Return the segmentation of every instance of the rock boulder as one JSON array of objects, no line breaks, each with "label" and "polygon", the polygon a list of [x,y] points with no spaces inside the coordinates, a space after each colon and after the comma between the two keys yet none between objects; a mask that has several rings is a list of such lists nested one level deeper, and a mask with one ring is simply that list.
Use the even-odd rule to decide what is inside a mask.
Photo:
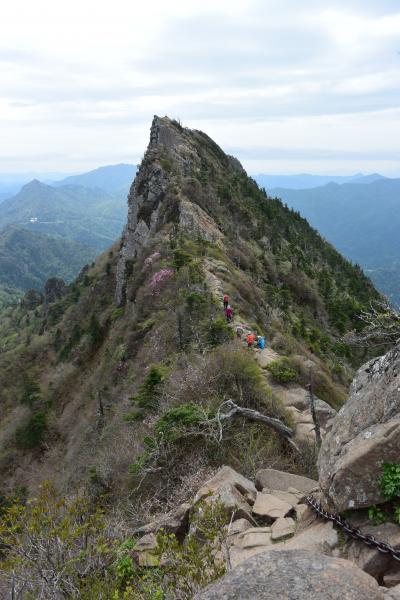
[{"label": "rock boulder", "polygon": [[323,441],[318,460],[319,477],[320,485],[327,501],[339,511],[351,508],[361,508],[380,503],[384,500],[378,486],[378,480],[381,473],[382,462],[398,462],[400,454],[400,344],[383,356],[370,361],[360,368],[352,383],[348,400],[333,420],[329,431]]},{"label": "rock boulder", "polygon": [[384,600],[385,596],[374,579],[346,560],[328,557],[303,550],[286,550],[281,552],[272,551],[252,557],[241,564],[220,580],[195,595],[194,600],[272,600],[278,599],[295,600],[363,600]]}]

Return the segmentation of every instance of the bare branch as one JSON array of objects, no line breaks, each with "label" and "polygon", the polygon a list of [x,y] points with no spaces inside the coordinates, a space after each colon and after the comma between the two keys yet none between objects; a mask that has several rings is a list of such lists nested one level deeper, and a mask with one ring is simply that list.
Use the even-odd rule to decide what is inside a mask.
[{"label": "bare branch", "polygon": [[[291,438],[293,437],[293,431],[280,420],[276,418],[265,415],[255,410],[238,406],[231,400],[227,400],[220,405],[216,419],[220,427],[220,439],[222,439],[221,421],[232,419],[238,416],[240,416],[252,421],[257,421],[262,422],[273,429],[282,436],[299,452],[298,448]],[[223,412],[224,409],[228,412]]]},{"label": "bare branch", "polygon": [[364,309],[358,316],[359,320],[364,323],[364,327],[362,331],[353,331],[347,334],[343,338],[343,342],[353,346],[362,347],[382,347],[398,343],[400,339],[400,312],[392,308],[387,301],[374,301],[370,303],[370,310],[366,311]]}]

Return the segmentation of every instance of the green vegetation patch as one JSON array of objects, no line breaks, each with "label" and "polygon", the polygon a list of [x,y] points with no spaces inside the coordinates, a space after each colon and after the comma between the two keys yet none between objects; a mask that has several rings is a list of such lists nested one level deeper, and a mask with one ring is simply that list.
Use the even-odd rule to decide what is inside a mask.
[{"label": "green vegetation patch", "polygon": [[298,373],[292,365],[291,361],[286,357],[282,357],[268,364],[267,368],[270,372],[275,380],[279,383],[284,384],[296,381],[298,377]]}]

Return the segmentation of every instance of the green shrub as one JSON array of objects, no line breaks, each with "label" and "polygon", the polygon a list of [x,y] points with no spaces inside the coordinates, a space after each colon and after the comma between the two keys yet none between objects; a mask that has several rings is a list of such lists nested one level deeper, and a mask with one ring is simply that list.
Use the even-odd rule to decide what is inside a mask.
[{"label": "green shrub", "polygon": [[155,425],[155,431],[159,434],[166,434],[168,438],[174,429],[179,431],[179,429],[192,426],[200,423],[206,420],[208,416],[207,412],[197,405],[189,403],[180,405],[169,410],[159,419]]},{"label": "green shrub", "polygon": [[152,410],[156,410],[158,403],[158,399],[159,387],[166,375],[166,369],[156,365],[152,365],[139,388],[138,394],[131,399],[141,408],[144,408]]},{"label": "green shrub", "polygon": [[368,516],[369,520],[374,524],[372,525],[379,525],[385,523],[387,518],[386,514],[379,508],[375,506],[373,506],[368,509]]},{"label": "green shrub", "polygon": [[178,248],[174,250],[173,255],[173,267],[178,271],[183,267],[191,262],[192,258],[190,254],[180,248]]},{"label": "green shrub", "polygon": [[214,347],[224,343],[233,339],[234,337],[234,333],[233,331],[222,317],[218,317],[212,321],[209,327],[208,336],[208,341],[210,345]]},{"label": "green shrub", "polygon": [[197,292],[193,291],[188,293],[186,297],[186,307],[189,312],[200,312],[206,307],[207,303],[205,296]]},{"label": "green shrub", "polygon": [[103,339],[104,334],[100,325],[97,315],[93,313],[90,318],[89,327],[88,331],[90,339],[92,349],[97,348]]},{"label": "green shrub", "polygon": [[26,425],[18,427],[16,431],[16,442],[18,449],[27,450],[33,449],[39,446],[47,429],[47,419],[46,414],[42,411],[38,411],[32,415]]},{"label": "green shrub", "polygon": [[288,358],[282,357],[268,364],[267,368],[271,373],[274,379],[279,383],[284,384],[289,382],[296,381],[298,375],[297,371],[293,368],[291,363]]},{"label": "green shrub", "polygon": [[384,463],[382,467],[383,469],[383,474],[378,481],[379,486],[384,496],[387,500],[393,500],[400,496],[400,464],[388,463]]},{"label": "green shrub", "polygon": [[120,308],[115,308],[113,312],[111,317],[112,321],[114,321],[121,317],[124,313],[125,307],[118,307]]},{"label": "green shrub", "polygon": [[[157,536],[157,548],[153,551],[154,565],[152,569],[136,568],[132,577],[121,594],[117,591],[113,598],[117,600],[164,600],[171,599],[190,600],[202,588],[221,577],[226,571],[226,560],[215,560],[215,554],[223,556],[223,550],[226,543],[227,533],[227,516],[225,507],[220,503],[206,503],[202,502],[191,519],[192,528],[183,543],[179,542],[174,534],[168,534],[161,530]],[[128,561],[124,560],[120,569],[123,575],[130,570],[132,564]],[[117,567],[121,564],[119,560]]]}]

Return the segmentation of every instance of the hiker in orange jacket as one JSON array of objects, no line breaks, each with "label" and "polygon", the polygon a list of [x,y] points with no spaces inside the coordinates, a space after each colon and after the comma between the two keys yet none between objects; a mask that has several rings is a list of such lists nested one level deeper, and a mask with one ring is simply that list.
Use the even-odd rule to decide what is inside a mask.
[{"label": "hiker in orange jacket", "polygon": [[223,297],[223,306],[225,310],[228,308],[229,302],[229,297],[226,293]]},{"label": "hiker in orange jacket", "polygon": [[249,348],[253,347],[255,340],[255,335],[253,333],[249,333],[247,336],[247,342],[248,348]]}]

